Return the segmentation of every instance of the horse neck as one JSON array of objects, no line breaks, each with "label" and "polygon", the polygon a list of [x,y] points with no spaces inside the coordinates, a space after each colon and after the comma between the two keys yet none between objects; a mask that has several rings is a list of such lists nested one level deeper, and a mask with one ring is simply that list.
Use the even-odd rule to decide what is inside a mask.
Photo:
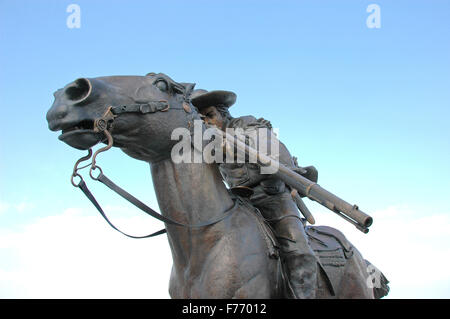
[{"label": "horse neck", "polygon": [[[216,164],[196,163],[184,163],[174,164],[170,158],[156,163],[151,163],[151,169],[154,187],[161,213],[165,216],[185,224],[193,225],[217,218],[232,207],[233,203],[221,178],[218,168]],[[176,226],[166,225],[170,244],[173,251],[173,257],[177,256],[178,262],[188,261],[190,257],[187,255],[191,248],[192,241],[190,229]]]},{"label": "horse neck", "polygon": [[151,164],[151,170],[155,191],[162,214],[168,217],[176,219],[179,221],[192,224],[206,221],[212,218],[218,217],[232,206],[233,202],[230,197],[223,182],[216,164],[196,163],[184,163],[176,164],[170,159]]},{"label": "horse neck", "polygon": [[216,164],[196,163],[183,163],[175,164],[170,158],[156,163],[151,164],[151,169],[154,186],[160,209],[162,214],[181,222],[192,224],[197,224],[208,220],[217,217],[232,206],[233,202],[229,195],[223,182]]}]

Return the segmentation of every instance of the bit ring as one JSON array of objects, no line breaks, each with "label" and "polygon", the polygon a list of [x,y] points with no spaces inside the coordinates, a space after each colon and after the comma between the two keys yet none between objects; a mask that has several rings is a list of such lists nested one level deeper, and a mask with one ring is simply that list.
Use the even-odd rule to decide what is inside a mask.
[{"label": "bit ring", "polygon": [[[74,187],[79,187],[81,183],[83,180],[82,176],[80,174],[76,173],[72,175],[71,178],[71,182]],[[80,179],[80,181],[76,184],[74,181],[75,176],[76,177],[79,177]]]},{"label": "bit ring", "polygon": [[[90,169],[89,174],[92,179],[97,181],[100,175],[103,174],[102,169],[98,166],[92,166]],[[100,172],[98,176],[96,178],[93,174],[93,172],[95,169],[99,169]]]}]

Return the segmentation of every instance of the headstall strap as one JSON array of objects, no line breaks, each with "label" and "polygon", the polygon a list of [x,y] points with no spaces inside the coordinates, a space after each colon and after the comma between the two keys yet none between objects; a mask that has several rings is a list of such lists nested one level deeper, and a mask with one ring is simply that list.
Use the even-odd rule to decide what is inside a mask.
[{"label": "headstall strap", "polygon": [[[92,179],[101,182],[109,188],[146,213],[155,218],[167,224],[172,225],[190,228],[195,228],[209,226],[213,225],[223,220],[232,214],[237,206],[238,201],[234,199],[234,205],[217,218],[195,225],[187,225],[173,220],[158,213],[114,183],[104,175],[102,170],[96,163],[97,155],[110,149],[113,145],[113,138],[109,130],[114,120],[119,114],[133,112],[138,112],[142,114],[153,113],[159,111],[163,112],[169,110],[169,103],[166,101],[153,101],[145,104],[126,105],[117,107],[110,106],[102,117],[94,121],[94,132],[103,133],[107,139],[107,145],[99,149],[92,155],[92,148],[89,149],[87,155],[82,157],[75,163],[71,178],[72,185],[81,189],[84,194],[88,198],[111,227],[124,235],[131,238],[138,239],[153,237],[165,233],[165,229],[156,232],[145,236],[134,236],[126,234],[120,230],[111,223],[93,195],[88,188],[82,177],[78,172],[80,170],[90,166],[89,174]],[[92,157],[91,163],[82,167],[78,167],[81,162],[89,160]],[[94,176],[93,171],[99,169],[99,176]],[[77,183],[73,180],[77,177],[81,180]]]},{"label": "headstall strap", "polygon": [[125,113],[139,113],[143,114],[154,113],[159,111],[164,112],[169,110],[169,105],[168,101],[164,100],[158,101],[151,101],[146,103],[126,105],[111,107],[112,114],[117,115]]}]

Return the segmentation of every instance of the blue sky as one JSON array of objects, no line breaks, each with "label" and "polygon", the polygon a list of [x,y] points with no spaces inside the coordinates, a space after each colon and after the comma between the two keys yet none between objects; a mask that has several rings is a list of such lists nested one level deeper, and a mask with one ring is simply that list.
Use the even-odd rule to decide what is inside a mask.
[{"label": "blue sky", "polygon": [[[413,234],[414,225],[421,224],[431,228],[449,226],[450,164],[450,40],[450,1],[427,1],[183,1],[1,1],[0,5],[0,107],[3,119],[0,140],[0,234],[7,244],[0,246],[0,280],[6,282],[0,296],[41,296],[38,291],[14,279],[13,273],[34,271],[20,263],[32,257],[24,252],[28,231],[39,225],[51,232],[46,221],[51,220],[61,227],[58,217],[69,215],[81,224],[80,233],[86,232],[80,220],[96,214],[79,191],[72,188],[69,179],[73,163],[82,153],[57,140],[57,134],[48,130],[45,115],[53,100],[52,92],[77,78],[110,75],[143,75],[149,72],[162,72],[181,82],[196,82],[197,88],[233,90],[239,96],[231,111],[234,116],[250,114],[268,119],[279,129],[281,139],[298,158],[301,165],[314,165],[319,169],[319,184],[350,202],[355,203],[375,218],[372,233],[354,239],[367,248],[377,268],[390,270],[396,297],[450,297],[450,278],[421,283],[415,286],[404,280],[396,284],[396,261],[386,258],[391,241],[399,237],[397,233],[386,233],[387,228],[394,232],[401,228],[403,238],[416,238],[418,242],[404,242],[411,247],[423,244],[437,254],[443,253],[446,261],[450,239],[446,234]],[[115,181],[157,208],[148,167],[115,149],[102,157],[102,166]],[[111,207],[114,216],[122,219],[126,204],[102,188],[92,185],[98,197],[116,207]],[[81,29],[69,29],[66,24],[68,4],[77,3],[81,9]],[[366,25],[368,4],[379,4],[381,11],[381,29],[369,29]],[[339,228],[338,218],[312,203],[317,219]],[[131,210],[127,216],[138,218],[139,213]],[[360,236],[351,227],[347,236]],[[11,240],[24,237],[23,246]],[[170,259],[160,266],[170,270]],[[399,228],[390,228],[391,217]],[[110,296],[99,290],[97,296]],[[161,283],[164,291],[168,277]],[[151,249],[153,241],[145,244]]]}]

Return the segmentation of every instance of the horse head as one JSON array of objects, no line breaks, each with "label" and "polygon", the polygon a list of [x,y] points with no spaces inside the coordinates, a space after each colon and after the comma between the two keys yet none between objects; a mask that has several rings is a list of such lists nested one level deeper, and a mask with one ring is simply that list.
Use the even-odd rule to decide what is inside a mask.
[{"label": "horse head", "polygon": [[[107,129],[113,137],[113,146],[119,147],[127,154],[137,159],[144,160],[151,163],[170,156],[170,150],[177,141],[171,140],[172,131],[176,128],[190,128],[194,119],[200,119],[199,115],[190,102],[189,97],[194,87],[192,83],[177,83],[165,74],[150,73],[146,76],[112,76],[92,78],[80,78],[58,90],[54,94],[55,100],[47,114],[49,129],[53,131],[63,131],[58,138],[76,149],[88,149],[100,142],[105,142],[105,135],[99,127],[103,125],[103,129]],[[101,120],[105,121],[99,125]]]}]

